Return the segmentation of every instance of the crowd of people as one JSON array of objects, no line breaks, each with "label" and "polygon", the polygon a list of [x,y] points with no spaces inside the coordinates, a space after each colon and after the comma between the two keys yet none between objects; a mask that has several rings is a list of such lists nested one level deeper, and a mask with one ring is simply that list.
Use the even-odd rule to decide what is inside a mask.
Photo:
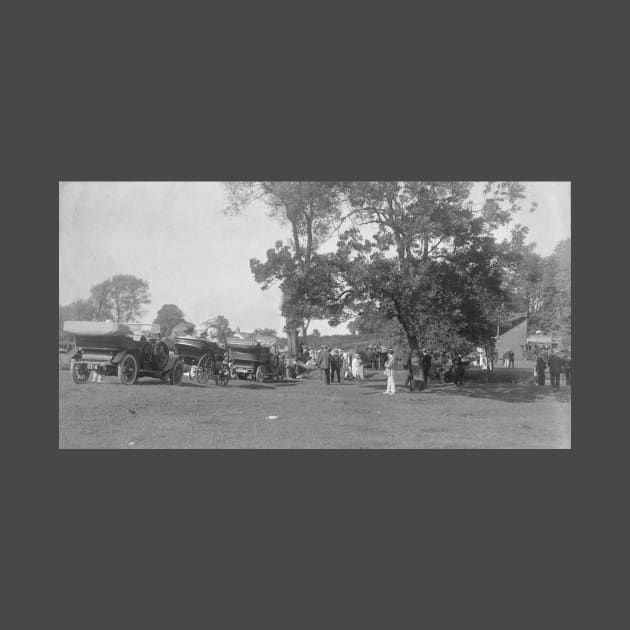
[{"label": "crowd of people", "polygon": [[343,380],[361,380],[365,379],[364,370],[365,366],[362,354],[358,351],[346,350],[322,345],[317,348],[304,347],[300,350],[296,359],[292,360],[288,355],[283,357],[286,375],[290,378],[300,379],[305,377],[310,372],[316,369],[320,369],[323,382],[330,384],[335,382],[339,383]]},{"label": "crowd of people", "polygon": [[[287,355],[283,355],[286,376],[293,379],[303,379],[312,371],[319,370],[323,384],[327,385],[349,381],[361,381],[365,379],[365,367],[382,369],[387,379],[385,395],[392,395],[396,393],[395,374],[397,365],[401,366],[392,349],[385,351],[376,346],[372,348],[371,357],[366,350],[345,350],[322,345],[316,348],[304,347],[299,351],[296,359],[292,359]],[[407,361],[401,365],[408,370],[408,377],[405,386],[413,391],[425,388],[431,382],[463,384],[465,361],[461,354],[453,354],[445,352],[435,353],[435,358],[424,348],[419,352],[409,353]]]},{"label": "crowd of people", "polygon": [[407,385],[412,391],[422,389],[428,386],[429,382],[448,383],[453,383],[458,386],[463,385],[466,362],[461,353],[437,352],[432,355],[425,347],[419,351],[414,350],[409,353],[406,364],[408,370]]},{"label": "crowd of people", "polygon": [[[287,377],[301,379],[314,370],[320,370],[322,382],[328,385],[344,381],[365,379],[363,351],[335,349],[323,345],[316,348],[306,347],[300,351],[297,360],[291,361],[288,357],[284,357]],[[425,348],[409,352],[403,366],[409,372],[404,386],[414,392],[427,388],[430,383],[452,383],[457,386],[463,386],[466,366],[470,364],[461,353],[447,352],[430,352]],[[547,354],[540,353],[537,359],[535,371],[538,385],[545,385],[545,370],[549,370],[551,385],[554,391],[559,391],[561,379],[567,385],[571,385],[571,356],[566,350],[561,353],[554,349]],[[378,360],[378,367],[383,367],[387,382],[384,395],[392,395],[396,393],[396,386],[394,378],[397,363],[393,350],[385,352],[376,351],[383,356]],[[506,368],[513,364],[513,352],[506,356]],[[376,362],[372,362],[370,367],[374,367]]]},{"label": "crowd of people", "polygon": [[550,383],[554,392],[558,391],[560,386],[561,380],[564,380],[564,384],[568,386],[571,385],[571,353],[565,350],[561,352],[553,348],[550,353],[546,353],[540,352],[537,357],[535,370],[536,382],[538,386],[544,386],[546,382],[546,370],[549,369]]}]

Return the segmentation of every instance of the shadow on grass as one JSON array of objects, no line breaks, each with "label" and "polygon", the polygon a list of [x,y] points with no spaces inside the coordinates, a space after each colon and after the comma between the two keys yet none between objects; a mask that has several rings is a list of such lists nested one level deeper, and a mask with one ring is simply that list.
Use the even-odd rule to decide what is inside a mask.
[{"label": "shadow on grass", "polygon": [[442,389],[428,387],[421,395],[435,394],[446,397],[455,396],[461,396],[480,399],[486,399],[512,403],[531,403],[551,398],[563,402],[570,402],[571,397],[570,388],[565,388],[556,393],[549,387],[539,387],[535,385],[527,384],[492,383],[465,383],[461,386],[452,386]]},{"label": "shadow on grass", "polygon": [[[530,403],[550,398],[563,402],[571,402],[571,390],[567,387],[562,388],[556,394],[549,386],[539,387],[535,385],[525,384],[468,382],[461,386],[456,386],[452,384],[437,383],[431,384],[423,390],[411,392],[408,388],[398,384],[396,394],[421,397],[432,396],[449,397],[454,396],[487,399],[515,403]],[[366,395],[371,395],[382,393],[386,386],[386,381],[382,379],[372,383],[365,383],[360,386]]]},{"label": "shadow on grass", "polygon": [[293,387],[299,384],[298,382],[292,381],[287,381],[275,383],[274,382],[266,383],[262,383],[247,381],[239,381],[241,382],[236,382],[231,386],[239,389],[256,390],[274,390],[278,388],[289,387]]}]

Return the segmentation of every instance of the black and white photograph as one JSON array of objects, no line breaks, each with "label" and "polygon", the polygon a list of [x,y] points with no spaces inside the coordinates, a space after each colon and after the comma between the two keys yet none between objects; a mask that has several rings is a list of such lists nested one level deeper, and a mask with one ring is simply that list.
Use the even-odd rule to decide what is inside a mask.
[{"label": "black and white photograph", "polygon": [[567,181],[59,181],[59,449],[571,449],[571,183]]}]

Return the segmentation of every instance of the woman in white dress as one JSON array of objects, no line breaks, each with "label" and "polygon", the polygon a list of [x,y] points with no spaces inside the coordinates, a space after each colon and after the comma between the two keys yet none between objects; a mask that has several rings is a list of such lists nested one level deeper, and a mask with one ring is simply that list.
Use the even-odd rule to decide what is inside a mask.
[{"label": "woman in white dress", "polygon": [[354,355],[353,373],[354,377],[360,380],[364,380],[364,373],[363,362],[361,357],[358,353]]},{"label": "woman in white dress", "polygon": [[394,377],[394,357],[392,352],[388,352],[388,356],[387,360],[385,364],[385,373],[387,377],[387,385],[386,392],[382,393],[385,395],[394,395],[396,392]]}]

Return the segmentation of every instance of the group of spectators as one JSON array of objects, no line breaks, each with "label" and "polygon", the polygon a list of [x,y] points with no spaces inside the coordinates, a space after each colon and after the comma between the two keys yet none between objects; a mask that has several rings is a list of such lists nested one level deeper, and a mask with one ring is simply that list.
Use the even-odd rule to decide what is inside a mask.
[{"label": "group of spectators", "polygon": [[[360,352],[321,345],[317,348],[303,347],[295,360],[284,357],[286,375],[290,378],[299,379],[304,378],[311,370],[319,369],[323,383],[327,385],[342,381],[361,380],[365,379],[364,370],[365,366],[383,368],[387,378],[387,387],[384,394],[395,394],[396,390],[394,378],[396,362],[392,349],[385,353],[377,348],[372,348],[371,361],[364,360],[365,351]],[[415,351],[410,353],[404,366],[408,369],[409,374],[405,386],[412,390],[422,389],[432,382],[453,383],[457,385],[463,385],[465,361],[461,354],[442,352],[432,354],[424,347],[421,351]]]},{"label": "group of spectators", "polygon": [[535,373],[538,386],[544,386],[546,381],[546,370],[548,367],[552,387],[554,392],[558,392],[560,385],[560,377],[564,374],[564,381],[566,385],[571,385],[571,354],[567,351],[562,351],[560,354],[556,349],[552,349],[549,354],[539,353],[536,362]]},{"label": "group of spectators", "polygon": [[463,385],[466,362],[460,353],[438,352],[433,356],[425,347],[419,351],[414,350],[409,353],[406,365],[408,371],[407,386],[411,391],[426,388],[431,381],[443,383],[451,382],[459,386]]},{"label": "group of spectators", "polygon": [[384,358],[377,348],[370,348],[361,351],[355,350],[344,350],[324,345],[317,347],[311,347],[305,346],[300,349],[296,358],[292,359],[287,355],[283,356],[286,375],[290,378],[301,379],[317,368],[321,371],[322,381],[328,384],[342,381],[361,380],[365,378],[364,369],[380,365],[380,360]]}]

